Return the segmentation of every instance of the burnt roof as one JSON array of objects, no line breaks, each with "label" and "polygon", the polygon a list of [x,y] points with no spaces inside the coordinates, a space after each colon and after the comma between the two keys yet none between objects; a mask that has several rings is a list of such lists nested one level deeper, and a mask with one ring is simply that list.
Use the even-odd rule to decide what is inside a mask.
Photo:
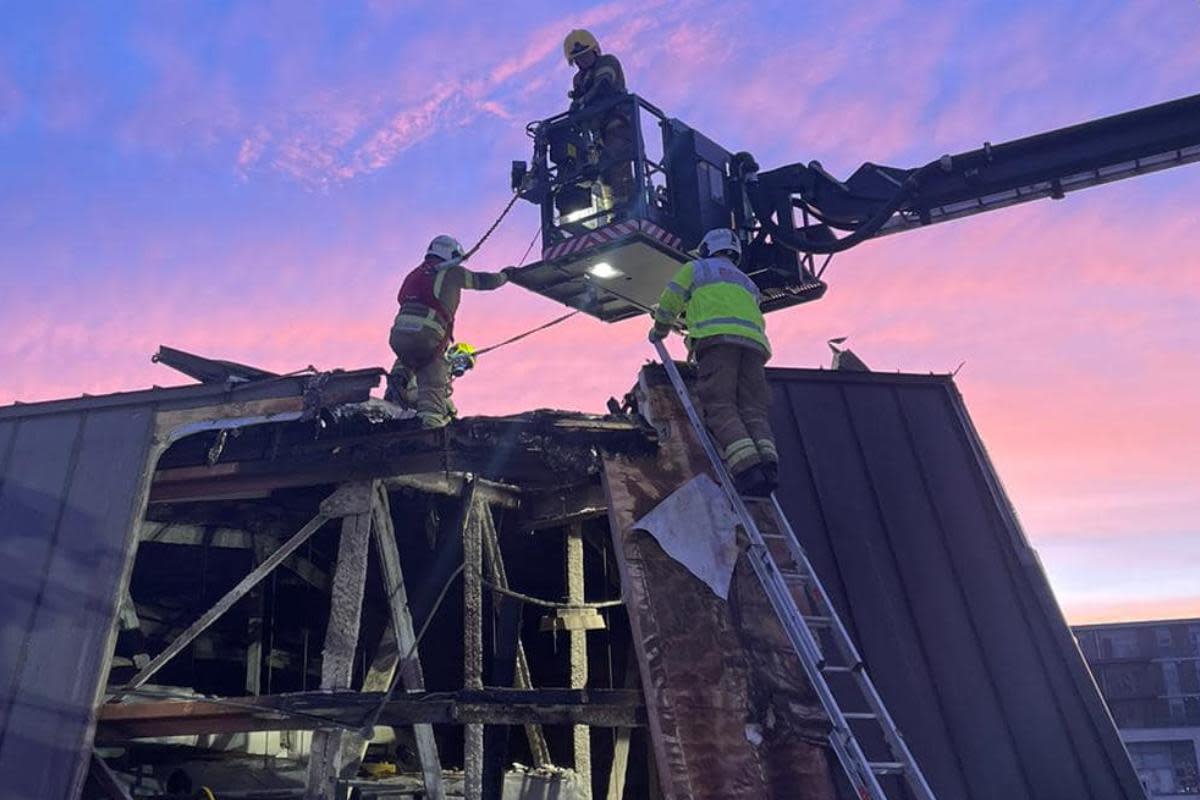
[{"label": "burnt roof", "polygon": [[264,399],[299,396],[319,392],[324,406],[365,400],[384,374],[383,369],[371,368],[346,371],[342,370],[265,378],[261,380],[199,383],[173,387],[154,386],[146,389],[35,402],[17,402],[0,408],[0,420],[24,418],[48,414],[67,413],[85,413],[101,409],[125,406],[150,406],[158,410],[172,410]]}]

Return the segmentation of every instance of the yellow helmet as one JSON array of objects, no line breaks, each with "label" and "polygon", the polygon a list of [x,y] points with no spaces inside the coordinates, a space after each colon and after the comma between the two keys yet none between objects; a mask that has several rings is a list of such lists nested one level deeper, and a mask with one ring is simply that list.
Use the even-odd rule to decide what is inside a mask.
[{"label": "yellow helmet", "polygon": [[444,355],[450,372],[453,377],[460,377],[476,365],[476,348],[463,342],[459,342],[448,348]]},{"label": "yellow helmet", "polygon": [[588,52],[599,52],[599,43],[593,34],[583,29],[574,29],[564,38],[563,50],[568,64],[573,64],[575,58]]}]

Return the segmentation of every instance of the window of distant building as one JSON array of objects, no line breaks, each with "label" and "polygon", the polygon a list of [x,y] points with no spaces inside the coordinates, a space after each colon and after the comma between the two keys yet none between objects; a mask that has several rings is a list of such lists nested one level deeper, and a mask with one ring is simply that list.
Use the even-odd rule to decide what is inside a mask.
[{"label": "window of distant building", "polygon": [[1178,697],[1181,693],[1178,665],[1175,661],[1166,661],[1161,664],[1162,669],[1164,692],[1167,697]]},{"label": "window of distant building", "polygon": [[1167,627],[1156,627],[1155,632],[1159,653],[1166,653],[1171,651],[1173,645],[1171,628]]},{"label": "window of distant building", "polygon": [[1185,724],[1192,726],[1200,726],[1200,697],[1193,696],[1184,699],[1185,711]]},{"label": "window of distant building", "polygon": [[1134,658],[1138,656],[1138,631],[1133,629],[1121,629],[1101,632],[1101,655],[1106,658]]},{"label": "window of distant building", "polygon": [[1142,782],[1151,797],[1159,795],[1200,794],[1200,782],[1198,778],[1196,752],[1191,742],[1178,742],[1141,742],[1128,744],[1130,756]]}]

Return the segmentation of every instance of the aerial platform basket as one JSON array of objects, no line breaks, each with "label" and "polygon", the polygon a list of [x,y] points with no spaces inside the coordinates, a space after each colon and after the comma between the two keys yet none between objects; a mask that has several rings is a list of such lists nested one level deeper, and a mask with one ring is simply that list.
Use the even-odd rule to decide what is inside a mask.
[{"label": "aerial platform basket", "polygon": [[[513,163],[513,187],[541,209],[541,259],[517,272],[512,282],[605,321],[618,321],[647,312],[708,229],[734,226],[741,193],[731,190],[733,155],[679,120],[668,118],[656,107],[634,94],[621,95],[582,113],[564,113],[530,125],[528,131],[534,142],[533,161]],[[742,266],[764,293],[763,309],[768,311],[820,298],[826,287],[797,256],[750,242]],[[627,190],[613,189],[623,183]]]}]

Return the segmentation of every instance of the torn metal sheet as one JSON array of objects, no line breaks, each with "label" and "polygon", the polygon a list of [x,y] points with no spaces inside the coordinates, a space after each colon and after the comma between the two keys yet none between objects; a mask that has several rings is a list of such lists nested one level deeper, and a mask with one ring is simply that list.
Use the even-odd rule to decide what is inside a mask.
[{"label": "torn metal sheet", "polygon": [[683,565],[722,599],[728,599],[729,586],[738,556],[736,526],[738,520],[722,490],[708,474],[700,474],[683,485],[634,524],[634,529],[647,532],[657,540],[667,554]]},{"label": "torn metal sheet", "polygon": [[278,377],[278,374],[252,366],[231,361],[208,358],[166,346],[161,346],[151,360],[155,363],[161,363],[203,383],[240,383]]}]

